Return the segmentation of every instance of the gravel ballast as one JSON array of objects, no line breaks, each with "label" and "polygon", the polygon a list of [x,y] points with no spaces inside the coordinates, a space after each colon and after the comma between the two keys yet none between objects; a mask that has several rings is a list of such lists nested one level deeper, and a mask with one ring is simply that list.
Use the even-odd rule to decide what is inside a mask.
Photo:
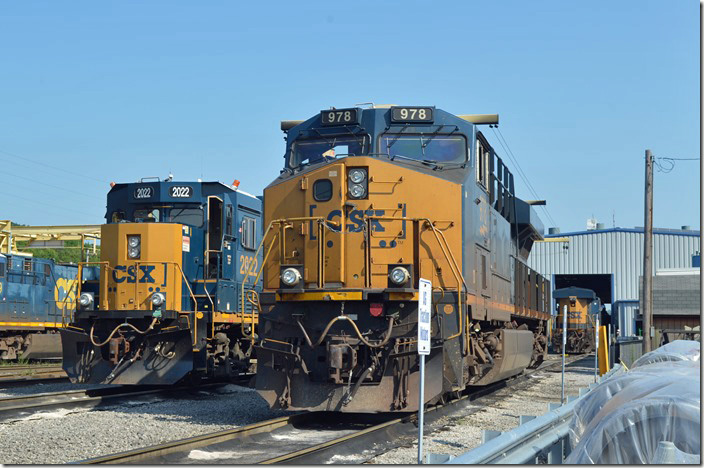
[{"label": "gravel ballast", "polygon": [[[201,391],[183,396],[174,396],[150,402],[124,401],[97,409],[62,409],[40,414],[15,422],[0,424],[0,460],[5,464],[57,464],[86,459],[246,425],[284,415],[284,411],[271,411],[266,403],[252,388],[229,385],[215,390]],[[547,412],[547,402],[559,402],[561,376],[558,367],[532,375],[525,380],[472,403],[466,408],[426,425],[424,443],[425,453],[459,455],[480,444],[482,430],[487,429],[506,431],[518,426],[519,415],[540,415]],[[587,358],[568,366],[566,377],[567,395],[577,395],[579,387],[585,387],[593,382],[593,358]],[[368,462],[380,464],[416,464],[417,444],[412,443],[372,458]],[[31,391],[23,388],[3,390],[9,396]],[[41,392],[65,389],[46,386]],[[339,456],[335,463],[351,462]],[[551,355],[552,360],[560,359]]]},{"label": "gravel ballast", "polygon": [[[540,416],[548,411],[548,403],[561,401],[561,380],[560,365],[551,369],[529,376],[527,380],[478,400],[462,410],[442,418],[431,425],[425,425],[423,443],[424,453],[460,455],[481,444],[482,430],[509,431],[519,425],[519,416],[524,415]],[[565,375],[566,395],[578,395],[579,387],[585,387],[594,382],[593,356],[578,361],[568,366]],[[418,447],[417,442],[387,452],[371,459],[368,463],[385,464],[417,464]],[[559,356],[550,356],[550,360],[559,360]]]},{"label": "gravel ballast", "polygon": [[178,397],[150,403],[126,401],[116,405],[92,410],[58,410],[34,416],[29,419],[0,425],[0,459],[3,464],[59,464],[133,449],[241,426],[283,415],[281,411],[272,412],[266,403],[253,389],[232,385],[215,390],[201,391],[187,397]]}]

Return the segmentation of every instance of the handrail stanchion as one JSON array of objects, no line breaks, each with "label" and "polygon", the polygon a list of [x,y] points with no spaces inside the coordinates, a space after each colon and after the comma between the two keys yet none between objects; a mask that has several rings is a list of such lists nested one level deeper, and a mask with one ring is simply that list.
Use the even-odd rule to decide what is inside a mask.
[{"label": "handrail stanchion", "polygon": [[563,324],[562,347],[562,368],[561,399],[561,404],[564,405],[565,403],[565,359],[566,345],[567,323],[567,305],[563,305]]}]

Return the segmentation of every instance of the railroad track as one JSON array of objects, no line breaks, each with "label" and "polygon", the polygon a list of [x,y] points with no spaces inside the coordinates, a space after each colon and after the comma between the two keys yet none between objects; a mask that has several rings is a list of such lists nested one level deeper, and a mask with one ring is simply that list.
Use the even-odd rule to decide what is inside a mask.
[{"label": "railroad track", "polygon": [[53,411],[61,409],[90,408],[116,404],[121,400],[140,401],[146,402],[180,394],[186,394],[217,387],[232,383],[246,383],[252,375],[240,377],[232,382],[215,382],[205,383],[195,386],[114,386],[86,389],[78,389],[59,392],[43,393],[4,398],[0,398],[0,422],[14,421],[27,418],[38,413]]},{"label": "railroad track", "polygon": [[44,365],[36,366],[13,366],[0,366],[0,388],[5,388],[30,385],[41,383],[58,383],[68,381],[65,371],[59,366],[48,366]]},{"label": "railroad track", "polygon": [[[245,426],[90,459],[77,462],[84,464],[254,464],[292,463],[297,464],[361,463],[381,453],[408,442],[417,432],[417,413],[365,414],[360,421],[360,415],[328,412],[304,412],[285,416]],[[491,385],[461,396],[444,404],[435,405],[426,409],[425,420],[429,424],[499,390],[525,381],[532,375],[560,365],[562,360],[551,360],[539,368],[523,374],[512,379]],[[565,362],[569,363],[585,358],[582,356],[568,357]]]}]

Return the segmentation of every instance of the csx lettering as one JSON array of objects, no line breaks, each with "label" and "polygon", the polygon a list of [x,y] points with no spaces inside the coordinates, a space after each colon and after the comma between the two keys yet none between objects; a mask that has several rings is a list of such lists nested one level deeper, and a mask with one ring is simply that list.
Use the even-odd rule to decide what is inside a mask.
[{"label": "csx lettering", "polygon": [[[349,223],[347,223],[346,228],[347,232],[363,232],[365,222],[363,216],[385,216],[385,210],[354,210],[349,213],[348,218]],[[385,232],[385,228],[378,219],[371,219],[372,230],[376,232]],[[339,223],[339,219],[342,214],[341,210],[333,210],[325,217],[329,221],[336,221],[335,218],[338,218],[337,222]],[[339,231],[339,226],[329,226],[334,231]]]},{"label": "csx lettering", "polygon": [[[375,232],[387,232],[381,220],[375,218],[379,217],[383,217],[387,215],[386,210],[372,209],[366,210],[355,210],[349,211],[347,215],[346,232],[362,232],[365,228],[366,219],[370,217],[371,230]],[[327,221],[339,223],[342,216],[342,212],[339,208],[331,211],[325,216]],[[309,229],[311,234],[311,240],[316,240],[316,230],[312,220],[309,225]],[[309,214],[312,218],[316,216],[315,211],[318,205],[309,205]],[[331,224],[327,226],[331,231],[340,232],[340,227]],[[406,206],[399,204],[402,218],[406,216]],[[403,235],[400,236],[401,239],[405,238],[405,229],[406,223],[404,219],[402,222]],[[397,210],[392,210],[391,215],[396,216],[399,214]]]},{"label": "csx lettering", "polygon": [[582,313],[578,312],[569,311],[567,315],[568,318],[571,319],[579,319],[581,318],[581,314]]},{"label": "csx lettering", "polygon": [[[112,276],[115,283],[123,283],[121,282],[133,283],[137,283],[137,271],[134,265],[128,267],[123,265],[116,265],[113,270]],[[156,266],[150,265],[139,265],[139,271],[141,274],[138,281],[140,283],[155,283],[155,279],[153,278],[152,273],[156,268]]]}]

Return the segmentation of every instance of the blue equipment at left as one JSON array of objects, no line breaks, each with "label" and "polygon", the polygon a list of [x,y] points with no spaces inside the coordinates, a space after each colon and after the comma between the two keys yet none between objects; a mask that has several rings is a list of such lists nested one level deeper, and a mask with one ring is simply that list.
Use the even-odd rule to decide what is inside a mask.
[{"label": "blue equipment at left", "polygon": [[[19,359],[57,359],[61,357],[60,337],[57,331],[68,324],[75,309],[78,267],[74,264],[56,264],[53,260],[33,257],[19,254],[0,254],[0,360],[8,361]],[[97,268],[84,268],[83,273],[83,290],[91,292],[97,285]]]}]

